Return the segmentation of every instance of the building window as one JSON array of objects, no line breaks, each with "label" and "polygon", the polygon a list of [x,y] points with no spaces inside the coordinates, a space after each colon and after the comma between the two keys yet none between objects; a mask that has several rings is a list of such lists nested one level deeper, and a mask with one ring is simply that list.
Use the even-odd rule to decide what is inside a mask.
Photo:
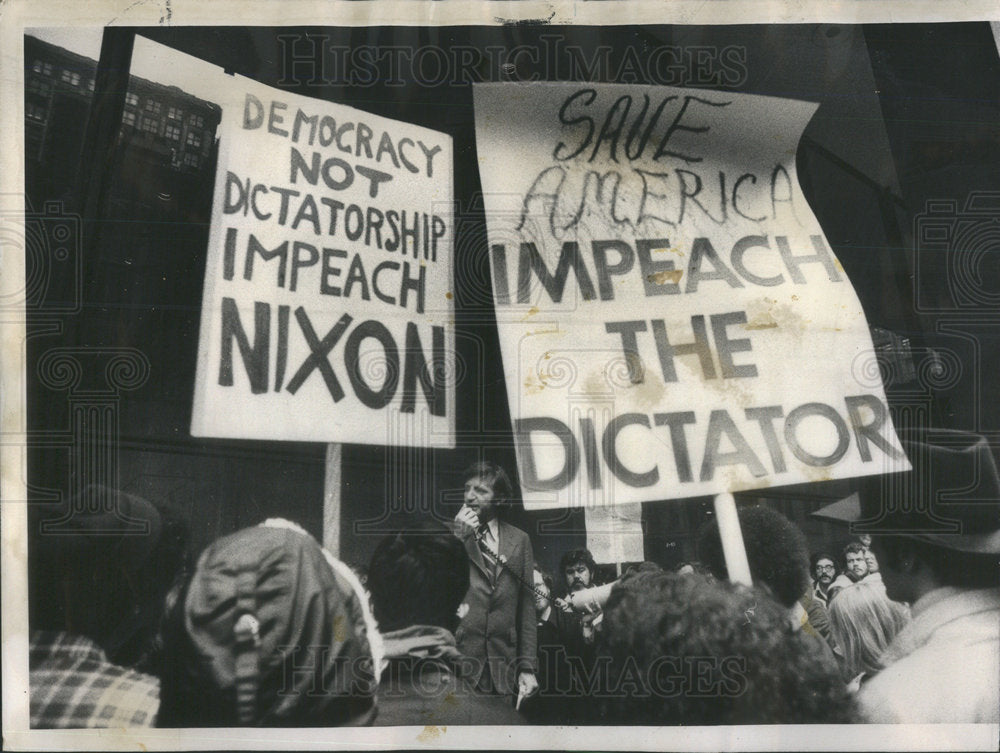
[{"label": "building window", "polygon": [[125,98],[126,104],[133,106],[138,106],[139,100],[138,96],[133,93],[127,93]]},{"label": "building window", "polygon": [[136,116],[135,112],[130,111],[126,110],[123,115],[123,123],[130,126],[135,126]]},{"label": "building window", "polygon": [[184,155],[184,165],[192,167],[198,167],[199,163],[199,159],[198,155],[188,153]]},{"label": "building window", "polygon": [[87,87],[92,93],[95,89],[95,79],[91,78],[90,78],[87,83]]},{"label": "building window", "polygon": [[25,109],[27,118],[37,121],[42,122],[46,119],[46,110],[44,107],[31,103],[27,103]]},{"label": "building window", "polygon": [[41,73],[45,75],[52,75],[52,64],[50,63],[39,60],[35,60],[32,66],[32,70],[37,73]]},{"label": "building window", "polygon": [[161,110],[161,103],[157,101],[153,100],[147,100],[145,103],[145,110],[154,114],[159,114]]},{"label": "building window", "polygon": [[167,117],[173,119],[182,119],[183,113],[179,108],[173,107],[169,107],[168,110]]},{"label": "building window", "polygon": [[168,123],[165,127],[164,136],[175,141],[180,139],[181,131],[180,126],[174,125]]},{"label": "building window", "polygon": [[50,86],[48,82],[38,78],[32,78],[28,83],[27,87],[28,91],[46,96],[50,93]]},{"label": "building window", "polygon": [[159,134],[159,121],[155,119],[145,117],[141,119],[140,128],[142,131],[154,134]]},{"label": "building window", "polygon": [[191,126],[195,127],[200,128],[204,127],[204,118],[199,115],[192,115],[189,122]]},{"label": "building window", "polygon": [[61,80],[73,86],[79,85],[81,77],[79,73],[65,69],[61,72]]},{"label": "building window", "polygon": [[197,132],[189,130],[186,137],[185,143],[190,146],[197,148],[201,146],[202,141],[200,136]]}]

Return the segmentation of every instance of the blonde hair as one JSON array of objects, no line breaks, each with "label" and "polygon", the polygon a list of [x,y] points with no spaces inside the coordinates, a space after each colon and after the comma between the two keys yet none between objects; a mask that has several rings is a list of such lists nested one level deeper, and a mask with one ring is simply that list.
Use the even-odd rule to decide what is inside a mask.
[{"label": "blonde hair", "polygon": [[852,678],[862,673],[873,675],[883,668],[881,656],[895,637],[911,620],[909,608],[904,604],[890,600],[883,591],[872,584],[860,581],[840,590],[830,603],[829,610],[832,634],[843,652],[845,677]]}]

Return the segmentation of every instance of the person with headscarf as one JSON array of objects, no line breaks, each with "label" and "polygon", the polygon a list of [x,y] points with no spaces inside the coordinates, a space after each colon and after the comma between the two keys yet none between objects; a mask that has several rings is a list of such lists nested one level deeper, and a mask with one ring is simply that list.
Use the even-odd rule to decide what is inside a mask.
[{"label": "person with headscarf", "polygon": [[308,533],[286,520],[269,520],[261,525],[245,529],[213,542],[200,557],[193,576],[169,621],[164,640],[164,668],[158,726],[172,727],[247,726],[323,727],[371,724],[376,714],[377,673],[381,660],[381,640],[361,585],[349,567],[332,557]]}]

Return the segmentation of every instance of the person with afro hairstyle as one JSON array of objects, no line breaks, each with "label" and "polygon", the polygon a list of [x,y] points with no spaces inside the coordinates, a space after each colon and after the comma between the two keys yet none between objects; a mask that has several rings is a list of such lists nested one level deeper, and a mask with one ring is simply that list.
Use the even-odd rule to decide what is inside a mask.
[{"label": "person with afro hairstyle", "polygon": [[786,608],[771,597],[770,590],[715,580],[697,573],[644,572],[623,581],[613,589],[605,609],[605,626],[599,651],[607,660],[601,692],[604,724],[671,725],[842,723],[853,721],[853,706],[832,655],[817,653],[809,637],[791,627]]},{"label": "person with afro hairstyle", "polygon": [[[763,585],[769,588],[776,600],[787,608],[793,625],[816,637],[822,637],[829,648],[833,649],[828,613],[821,603],[812,597],[812,587],[809,572],[809,557],[806,539],[801,530],[786,517],[770,508],[761,506],[740,507],[738,514],[752,579],[755,585]],[[699,534],[697,546],[700,558],[717,578],[728,579],[728,574],[717,523],[714,519],[703,527]]]}]

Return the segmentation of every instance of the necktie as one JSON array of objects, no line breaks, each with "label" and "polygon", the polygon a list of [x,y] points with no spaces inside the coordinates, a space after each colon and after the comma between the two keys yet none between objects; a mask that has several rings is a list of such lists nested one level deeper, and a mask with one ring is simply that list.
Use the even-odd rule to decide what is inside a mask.
[{"label": "necktie", "polygon": [[497,549],[491,533],[487,526],[479,540],[479,547],[483,557],[486,568],[490,578],[491,586],[495,585],[496,577],[497,557],[496,553]]}]

